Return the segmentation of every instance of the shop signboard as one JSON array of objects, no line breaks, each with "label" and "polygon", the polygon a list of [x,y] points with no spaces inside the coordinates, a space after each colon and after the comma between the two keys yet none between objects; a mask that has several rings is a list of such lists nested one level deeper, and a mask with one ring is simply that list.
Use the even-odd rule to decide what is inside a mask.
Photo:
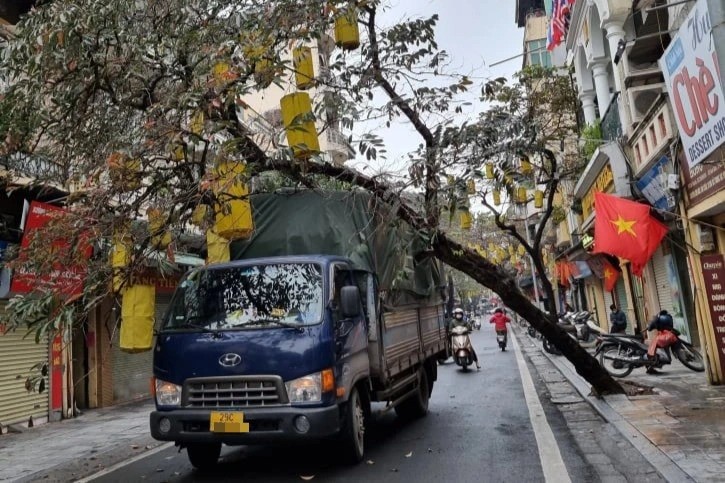
[{"label": "shop signboard", "polygon": [[707,304],[709,307],[715,338],[716,346],[721,368],[725,368],[725,261],[722,254],[716,254],[712,255],[704,255],[700,257],[705,284],[705,291],[707,295]]},{"label": "shop signboard", "polygon": [[656,208],[663,211],[671,211],[675,206],[675,199],[671,192],[667,189],[666,180],[669,173],[667,168],[670,160],[667,156],[663,156],[641,177],[636,181],[636,185],[651,205]]},{"label": "shop signboard", "polygon": [[706,0],[697,0],[676,36],[665,51],[660,62],[665,81],[675,113],[675,117],[689,167],[693,168],[701,163],[716,149],[725,142],[725,104],[715,43],[712,39],[710,17]]},{"label": "shop signboard", "polygon": [[[22,266],[14,271],[10,289],[13,293],[28,293],[37,289],[52,288],[68,296],[81,295],[86,274],[85,266],[63,266],[59,263],[55,263],[51,274],[39,277],[32,270]],[[30,204],[20,248],[20,260],[28,256],[23,252],[29,249],[34,236],[54,218],[61,216],[66,212],[63,208],[33,200]],[[56,253],[66,253],[70,248],[70,243],[68,239],[59,238],[54,240],[50,240],[49,244]],[[89,258],[92,252],[92,246],[88,243],[83,251],[84,257]]]}]

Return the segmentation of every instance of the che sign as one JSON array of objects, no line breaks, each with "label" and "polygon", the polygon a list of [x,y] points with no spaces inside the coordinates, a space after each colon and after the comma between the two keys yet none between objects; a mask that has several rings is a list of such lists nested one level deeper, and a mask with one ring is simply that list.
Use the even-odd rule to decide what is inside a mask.
[{"label": "che sign", "polygon": [[720,80],[720,72],[716,50],[711,32],[712,30],[706,0],[698,0],[680,29],[676,37],[669,45],[660,61],[666,84],[675,112],[675,116],[688,163],[691,168],[699,164],[725,141],[725,101]]}]

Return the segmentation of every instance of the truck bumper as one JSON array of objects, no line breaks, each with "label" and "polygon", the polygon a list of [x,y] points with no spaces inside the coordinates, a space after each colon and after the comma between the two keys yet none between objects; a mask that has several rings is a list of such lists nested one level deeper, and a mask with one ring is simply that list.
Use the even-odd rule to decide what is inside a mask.
[{"label": "truck bumper", "polygon": [[[243,410],[245,422],[249,423],[249,433],[218,433],[210,431],[210,417],[211,409],[180,409],[165,411],[153,411],[150,416],[150,426],[152,437],[158,440],[185,443],[203,443],[220,442],[230,445],[263,444],[281,442],[307,441],[311,439],[323,439],[337,434],[340,429],[340,419],[338,405],[316,408],[285,407],[265,408],[258,408]],[[309,430],[301,432],[295,424],[295,420],[303,415],[309,423]],[[168,427],[168,431],[161,431],[164,426]]]}]

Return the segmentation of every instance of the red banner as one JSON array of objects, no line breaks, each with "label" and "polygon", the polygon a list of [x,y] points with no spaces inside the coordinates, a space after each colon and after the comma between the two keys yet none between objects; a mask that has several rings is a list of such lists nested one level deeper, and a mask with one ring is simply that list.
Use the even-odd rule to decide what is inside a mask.
[{"label": "red banner", "polygon": [[58,335],[53,338],[51,348],[51,410],[61,410],[62,408],[63,386],[62,388],[63,378],[62,343],[62,339],[60,335]]},{"label": "red banner", "polygon": [[[37,289],[48,288],[57,290],[66,295],[72,296],[82,294],[83,285],[86,275],[86,268],[82,266],[63,266],[59,263],[54,263],[52,274],[39,277],[30,270],[22,267],[15,271],[10,288],[11,292],[20,293],[27,293]],[[41,228],[47,225],[53,218],[61,216],[66,213],[64,209],[44,203],[33,201],[30,205],[20,249],[20,260],[27,259],[28,255],[27,251],[33,238]],[[56,239],[49,241],[50,246],[58,253],[67,254],[71,248],[70,243],[67,239]],[[92,252],[92,248],[89,244],[83,251],[85,257],[89,258]]]}]

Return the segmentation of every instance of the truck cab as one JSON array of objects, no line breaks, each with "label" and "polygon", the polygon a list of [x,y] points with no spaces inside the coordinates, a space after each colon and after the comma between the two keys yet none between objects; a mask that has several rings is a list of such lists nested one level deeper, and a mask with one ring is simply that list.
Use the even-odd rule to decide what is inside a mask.
[{"label": "truck cab", "polygon": [[368,331],[379,313],[375,274],[355,268],[346,258],[327,256],[293,256],[250,259],[202,267],[192,271],[182,280],[158,329],[154,351],[153,383],[156,408],[150,416],[151,433],[155,439],[175,442],[186,449],[194,467],[204,468],[216,464],[222,445],[262,444],[319,439],[339,438],[347,457],[355,462],[362,459],[364,447],[364,419],[369,410],[371,387]]}]

